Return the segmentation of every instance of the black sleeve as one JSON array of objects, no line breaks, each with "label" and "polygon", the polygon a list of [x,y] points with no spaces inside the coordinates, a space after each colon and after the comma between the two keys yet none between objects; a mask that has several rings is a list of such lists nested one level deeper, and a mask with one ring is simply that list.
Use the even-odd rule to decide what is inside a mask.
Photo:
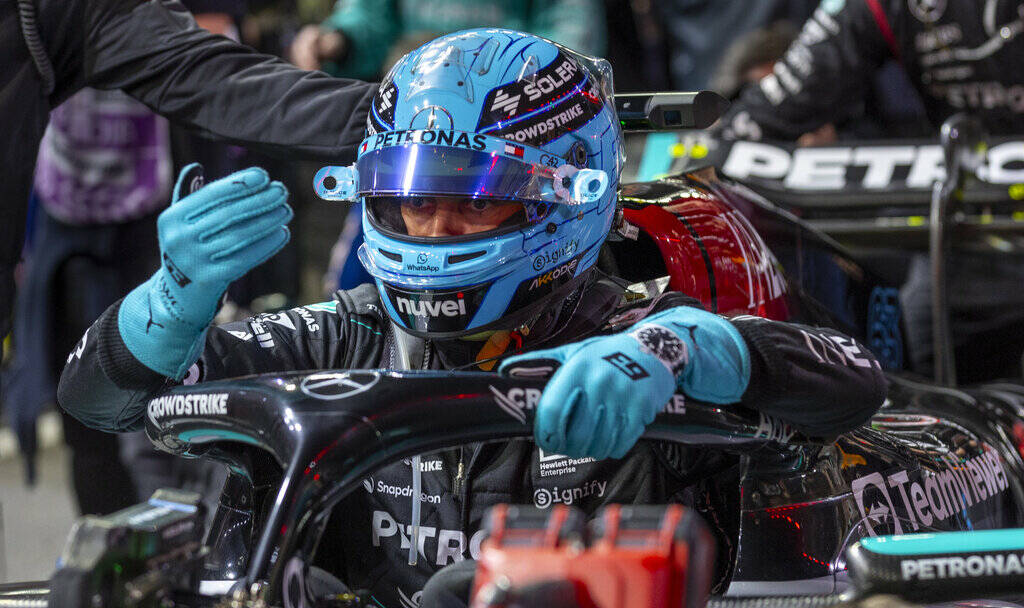
[{"label": "black sleeve", "polygon": [[751,358],[751,378],[741,403],[791,423],[795,428],[813,436],[831,437],[850,430],[864,423],[881,407],[887,393],[887,381],[876,358],[855,340],[835,330],[771,321],[755,317],[736,317],[731,320],[749,347]]},{"label": "black sleeve", "polygon": [[[881,406],[886,396],[888,383],[875,356],[855,340],[836,330],[768,320],[750,315],[729,318],[747,344],[751,358],[751,377],[742,399],[744,405],[785,421],[797,429],[815,437],[831,437],[856,428],[868,420]],[[658,312],[677,306],[702,307],[698,300],[677,292],[668,292],[658,298],[647,314]]]},{"label": "black sleeve", "polygon": [[350,162],[364,131],[365,120],[376,85],[331,77],[321,72],[304,72],[279,59],[257,53],[251,49],[198,27],[190,13],[177,0],[89,0],[82,63],[86,85],[104,89],[121,89],[164,116],[204,134],[278,156],[303,157],[338,163]]},{"label": "black sleeve", "polygon": [[[824,2],[805,24],[798,38],[774,67],[773,72],[754,85],[746,87],[739,101],[732,106],[715,129],[716,135],[728,139],[773,139],[792,140],[827,123],[840,121],[860,111],[870,77],[887,57],[899,52],[889,26],[892,0],[849,0],[844,2]],[[839,10],[831,13],[823,7],[828,5],[841,6]]]},{"label": "black sleeve", "polygon": [[[338,313],[337,301],[297,308],[274,315],[259,315],[243,321],[212,327],[208,330],[204,351],[183,379],[184,384],[264,372],[361,366],[373,360],[369,340],[351,336],[352,317]],[[137,360],[123,343],[117,324],[120,301],[110,307],[87,331],[68,359],[58,386],[58,403],[70,414],[88,426],[114,432],[141,429],[144,407],[149,398],[171,385],[173,381],[151,370]],[[367,355],[354,366],[353,351]],[[365,326],[372,324],[361,318],[357,320]],[[371,327],[361,333],[378,330]]]}]

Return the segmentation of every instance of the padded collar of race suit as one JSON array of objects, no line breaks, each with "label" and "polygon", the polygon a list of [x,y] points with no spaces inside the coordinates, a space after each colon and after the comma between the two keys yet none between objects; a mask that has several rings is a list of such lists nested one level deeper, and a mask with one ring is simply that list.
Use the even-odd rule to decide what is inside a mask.
[{"label": "padded collar of race suit", "polygon": [[[523,339],[523,350],[531,350],[546,347],[552,343],[562,344],[578,341],[596,333],[620,307],[625,284],[593,268],[584,282],[565,298],[561,306],[546,308],[535,321],[529,324],[530,331]],[[464,367],[473,364],[483,342],[455,338],[444,340],[433,340],[442,368],[449,369]]]}]

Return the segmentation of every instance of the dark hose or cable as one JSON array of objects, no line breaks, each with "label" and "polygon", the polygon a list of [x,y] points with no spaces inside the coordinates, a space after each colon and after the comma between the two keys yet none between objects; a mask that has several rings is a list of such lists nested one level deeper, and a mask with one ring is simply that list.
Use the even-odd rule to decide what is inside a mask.
[{"label": "dark hose or cable", "polygon": [[947,386],[956,386],[954,343],[951,332],[948,293],[947,261],[950,249],[950,217],[961,196],[961,190],[967,178],[976,175],[984,163],[987,134],[977,118],[960,112],[946,120],[940,129],[940,140],[944,155],[946,173],[945,178],[934,184],[930,212],[929,247],[930,252],[932,301],[932,345],[934,364],[935,382]]},{"label": "dark hose or cable", "polygon": [[968,167],[966,150],[973,143],[969,117],[961,113],[951,117],[944,122],[940,130],[940,141],[944,155],[945,177],[934,184],[930,207],[929,224],[929,251],[931,294],[931,322],[934,381],[943,386],[956,386],[954,346],[950,327],[947,274],[946,270],[949,251],[949,217],[964,182],[964,174]]},{"label": "dark hose or cable", "polygon": [[946,269],[949,246],[947,242],[948,227],[947,222],[950,204],[953,193],[945,184],[939,182],[934,185],[930,214],[929,234],[930,268],[932,296],[932,343],[934,380],[939,384],[945,386],[956,386],[954,347],[950,327]]},{"label": "dark hose or cable", "polygon": [[49,96],[55,88],[55,76],[52,64],[47,54],[38,32],[34,0],[17,0],[21,28],[23,36],[34,64],[42,80],[45,94]]}]

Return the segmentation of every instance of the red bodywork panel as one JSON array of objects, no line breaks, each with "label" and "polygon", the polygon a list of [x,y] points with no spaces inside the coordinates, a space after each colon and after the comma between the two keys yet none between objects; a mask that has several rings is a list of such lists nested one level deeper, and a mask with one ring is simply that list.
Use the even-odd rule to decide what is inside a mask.
[{"label": "red bodywork panel", "polygon": [[[490,513],[491,534],[483,543],[474,582],[473,608],[521,605],[531,586],[560,582],[571,600],[564,604],[580,608],[646,608],[703,606],[707,599],[714,559],[714,542],[699,516],[680,505],[668,505],[655,523],[639,526],[623,517],[624,508],[617,505],[607,506],[599,516],[602,533],[585,548],[579,538],[567,537],[562,530],[570,509],[562,504],[552,508],[545,528],[519,529],[506,526],[507,506],[499,504]],[[508,595],[513,598],[519,589],[523,594],[509,601],[495,601],[487,586],[501,580],[511,591]]]},{"label": "red bodywork panel", "polygon": [[661,253],[670,276],[670,289],[688,294],[700,300],[707,310],[728,316],[753,315],[776,320],[787,320],[788,314],[785,298],[786,284],[773,255],[746,218],[713,194],[703,190],[688,189],[686,194],[676,197],[672,201],[647,204],[639,208],[627,208],[624,212],[626,220],[637,227],[654,241]]}]

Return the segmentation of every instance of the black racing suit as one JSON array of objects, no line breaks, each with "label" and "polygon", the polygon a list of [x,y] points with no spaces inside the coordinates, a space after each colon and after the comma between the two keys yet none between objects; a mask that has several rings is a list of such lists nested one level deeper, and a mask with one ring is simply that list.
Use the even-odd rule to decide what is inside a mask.
[{"label": "black racing suit", "polygon": [[840,122],[859,110],[871,78],[884,61],[893,57],[903,66],[921,96],[929,119],[936,128],[951,115],[961,110],[979,116],[992,134],[1024,133],[1024,31],[1024,3],[1018,0],[826,0],[802,29],[801,34],[767,77],[747,88],[722,120],[723,135],[729,138],[793,140],[829,122]]},{"label": "black racing suit", "polygon": [[7,335],[14,288],[13,271],[21,252],[27,207],[38,147],[52,110],[81,88],[120,89],[171,120],[206,135],[274,155],[321,160],[340,165],[352,158],[364,131],[364,120],[377,85],[329,77],[321,72],[303,72],[281,60],[262,54],[198,27],[192,17],[177,0],[1,0],[0,9],[0,161],[5,176],[0,182],[0,337]]},{"label": "black racing suit", "polygon": [[[703,503],[693,488],[698,481],[736,464],[723,454],[641,441],[623,460],[573,459],[539,450],[529,440],[474,445],[423,455],[419,565],[407,565],[410,542],[412,472],[407,460],[382,468],[364,481],[363,488],[341,502],[318,550],[317,562],[354,587],[369,589],[380,604],[388,608],[415,604],[428,576],[445,565],[477,555],[482,537],[481,520],[487,508],[501,502],[546,506],[570,503],[592,513],[605,503]],[[882,404],[887,384],[874,356],[838,332],[747,317],[733,320],[749,348],[752,361],[751,381],[743,399],[746,404],[777,416],[814,435],[831,436],[860,425]],[[273,371],[326,368],[392,368],[396,366],[395,330],[382,315],[376,288],[366,285],[336,295],[336,301],[210,328],[203,354],[185,378],[189,382]],[[70,356],[59,386],[59,402],[68,412],[87,423],[117,430],[140,427],[146,401],[170,383],[138,362],[124,346],[117,327],[118,304],[113,306],[94,324]],[[569,343],[591,335],[622,330],[651,313],[675,306],[699,306],[695,300],[677,293],[626,303],[623,284],[603,277],[580,290],[559,309],[538,320],[529,336],[547,335],[544,346]],[[470,342],[427,343],[422,368],[451,368],[474,358]],[[848,364],[824,362],[807,347],[811,340],[828,336],[844,345]],[[737,533],[723,517],[708,517],[725,544]],[[525,342],[525,351],[540,344]]]}]

